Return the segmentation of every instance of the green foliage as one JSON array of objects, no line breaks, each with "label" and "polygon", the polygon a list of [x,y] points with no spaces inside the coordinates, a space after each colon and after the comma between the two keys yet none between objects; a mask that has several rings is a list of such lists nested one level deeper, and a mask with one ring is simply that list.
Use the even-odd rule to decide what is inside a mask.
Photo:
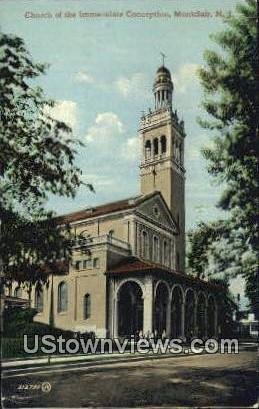
[{"label": "green foliage", "polygon": [[[241,274],[245,277],[247,284],[247,294],[252,304],[255,304],[256,284],[256,248],[258,240],[257,216],[257,181],[256,134],[258,126],[258,101],[256,76],[258,69],[258,50],[256,40],[256,0],[247,0],[238,6],[234,16],[226,20],[227,30],[210,37],[218,44],[216,50],[205,51],[206,66],[200,69],[200,78],[204,93],[203,106],[207,114],[205,119],[199,119],[201,126],[214,132],[213,147],[204,149],[203,153],[208,162],[208,172],[226,187],[217,206],[229,212],[229,217],[227,221],[207,225],[199,226],[197,231],[191,234],[191,249],[189,257],[190,266],[201,274],[210,266],[214,265],[210,272],[227,272],[227,276]],[[222,231],[218,230],[217,225],[221,225]]]},{"label": "green foliage", "polygon": [[21,338],[14,338],[2,337],[1,342],[1,357],[4,358],[18,358],[25,357],[26,353],[24,352],[23,343],[23,339]]},{"label": "green foliage", "polygon": [[212,243],[216,240],[221,236],[226,235],[227,227],[220,221],[208,224],[204,223],[200,223],[196,229],[188,233],[188,237],[190,248],[187,254],[188,256],[188,267],[192,270],[197,274],[199,278],[204,278],[207,274],[208,266],[209,262],[208,257],[208,252]]},{"label": "green foliage", "polygon": [[18,325],[22,328],[25,324],[30,323],[34,320],[33,319],[37,312],[35,309],[29,308],[22,309],[22,308],[17,307],[15,308],[8,308],[4,310],[4,315],[5,319],[4,326],[5,329],[10,328],[13,326],[17,327]]},{"label": "green foliage", "polygon": [[[20,281],[46,281],[46,272],[43,267],[51,261],[70,258],[71,252],[71,247],[73,240],[68,226],[63,226],[62,231],[57,228],[52,212],[48,212],[44,209],[44,205],[50,194],[74,197],[77,189],[81,183],[81,171],[74,164],[76,152],[75,148],[79,143],[72,138],[72,129],[63,122],[55,119],[51,116],[51,109],[56,105],[54,101],[46,98],[41,87],[33,85],[38,76],[45,74],[47,66],[43,64],[35,63],[28,52],[22,39],[16,36],[0,34],[0,84],[1,88],[0,101],[0,215],[1,227],[0,256],[5,276]],[[93,186],[87,185],[91,190]]]},{"label": "green foliage", "polygon": [[258,121],[257,115],[258,111],[256,97],[256,72],[258,65],[256,58],[256,1],[247,1],[246,3],[237,7],[238,14],[226,21],[229,29],[212,37],[222,50],[221,55],[214,51],[206,51],[205,56],[207,66],[200,70],[201,83],[204,90],[204,97],[203,106],[209,115],[209,119],[201,122],[202,126],[207,127],[216,132],[213,147],[204,150],[204,155],[208,161],[208,171],[217,178],[220,183],[224,182],[226,186],[219,204],[222,209],[231,211],[232,222],[236,228],[242,227],[247,238],[253,247],[256,245],[257,232],[255,227],[256,215],[257,168],[256,149],[256,129]]},{"label": "green foliage", "polygon": [[36,206],[46,198],[49,192],[62,195],[74,195],[76,187],[80,184],[80,172],[73,164],[75,156],[74,142],[71,138],[71,129],[63,122],[53,119],[48,112],[54,105],[54,101],[46,99],[42,90],[39,86],[32,87],[32,80],[45,73],[46,65],[34,63],[26,49],[23,40],[17,37],[2,34],[0,40],[1,58],[0,62],[1,90],[1,123],[0,132],[1,136],[0,147],[1,175],[4,179],[3,191],[5,202],[16,200],[28,208],[36,202]]},{"label": "green foliage", "polygon": [[197,228],[188,233],[189,246],[189,250],[187,254],[188,260],[188,267],[193,271],[201,278],[207,277],[211,280],[219,279],[228,281],[229,279],[240,275],[244,276],[247,280],[250,275],[255,274],[256,258],[256,254],[249,243],[245,239],[244,229],[240,229],[236,230],[229,219],[210,223],[200,223]]},{"label": "green foliage", "polygon": [[[32,321],[36,314],[36,310],[30,308],[24,309],[18,308],[9,308],[4,310],[3,323],[4,321],[4,328],[3,335],[1,339],[1,354],[3,358],[20,357],[28,357],[28,354],[24,352],[24,343],[23,336],[27,335],[28,346],[33,349],[35,341],[34,336],[39,335],[39,346],[42,345],[41,337],[45,335],[51,335],[57,338],[61,336],[65,339],[70,339],[74,337],[74,333],[71,331],[63,330],[58,328],[54,328],[49,325]],[[82,335],[86,339],[95,337],[94,333],[86,333]],[[40,348],[36,355],[44,355]]]},{"label": "green foliage", "polygon": [[10,308],[5,310],[4,311],[4,337],[9,338],[22,338],[26,334],[29,338],[35,335],[42,336],[48,334],[56,336],[62,335],[66,338],[73,337],[73,332],[69,331],[65,331],[57,328],[53,328],[49,325],[32,321],[37,312],[35,309],[28,308],[26,309],[16,308]]}]

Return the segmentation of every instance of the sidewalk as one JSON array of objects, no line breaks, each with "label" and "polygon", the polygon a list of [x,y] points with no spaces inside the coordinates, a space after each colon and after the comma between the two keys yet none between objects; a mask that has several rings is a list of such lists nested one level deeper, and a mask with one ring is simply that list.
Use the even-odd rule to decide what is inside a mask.
[{"label": "sidewalk", "polygon": [[13,377],[27,375],[48,373],[49,371],[60,372],[83,370],[87,369],[94,370],[112,364],[158,359],[164,359],[195,355],[200,355],[204,353],[196,354],[192,353],[187,347],[185,352],[175,354],[173,353],[153,353],[153,351],[144,354],[140,353],[127,353],[97,354],[73,356],[63,356],[39,357],[34,359],[20,360],[14,360],[2,363],[3,373],[4,377]]},{"label": "sidewalk", "polygon": [[[155,353],[151,350],[147,352],[143,353],[138,352],[132,353],[129,351],[122,353],[117,352],[103,354],[99,353],[59,355],[49,355],[24,358],[10,359],[2,360],[1,365],[5,373],[20,372],[31,369],[32,371],[54,367],[60,368],[70,366],[77,366],[77,367],[86,365],[89,366],[123,362],[131,360],[133,361],[149,359],[160,359],[172,357],[178,358],[177,357],[206,354],[204,350],[198,353],[191,352],[190,346],[186,345],[182,353],[175,353],[171,352],[163,353],[159,352]],[[240,345],[242,350],[249,349],[256,349],[256,343],[244,343]]]},{"label": "sidewalk", "polygon": [[36,365],[43,364],[41,365],[47,364],[78,361],[89,361],[105,359],[120,357],[125,357],[133,355],[137,355],[129,353],[131,352],[127,352],[122,354],[118,353],[104,354],[99,353],[93,354],[83,354],[77,355],[79,354],[59,355],[49,355],[33,357],[12,359],[7,359],[2,361],[2,367],[4,368],[19,367],[23,367],[29,365]]}]

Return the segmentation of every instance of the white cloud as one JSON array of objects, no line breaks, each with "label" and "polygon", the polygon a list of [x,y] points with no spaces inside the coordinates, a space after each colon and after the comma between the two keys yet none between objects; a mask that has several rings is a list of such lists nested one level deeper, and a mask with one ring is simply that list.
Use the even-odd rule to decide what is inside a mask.
[{"label": "white cloud", "polygon": [[140,142],[139,137],[135,136],[137,137],[132,137],[128,139],[127,140],[125,144],[124,143],[121,150],[122,156],[123,158],[130,161],[133,161],[139,158],[140,152]]},{"label": "white cloud", "polygon": [[88,129],[86,136],[86,141],[92,145],[105,147],[109,146],[112,149],[116,147],[113,145],[116,140],[120,138],[123,131],[123,125],[117,115],[111,112],[106,112],[104,113],[99,113],[96,117],[94,124]]},{"label": "white cloud", "polygon": [[82,175],[82,179],[85,183],[89,183],[93,184],[95,189],[99,188],[103,188],[111,186],[113,186],[113,180],[111,180],[108,176],[104,175],[97,174],[93,174],[89,173],[91,174],[84,174]]},{"label": "white cloud", "polygon": [[198,76],[197,71],[200,66],[197,64],[192,63],[189,63],[182,65],[177,72],[173,74],[172,78],[175,85],[176,90],[181,93],[185,93],[187,90],[188,85],[189,85],[198,79]]},{"label": "white cloud", "polygon": [[130,77],[121,77],[117,79],[114,83],[114,85],[116,89],[122,96],[126,98],[126,97],[133,96],[134,97],[140,94],[143,94],[144,86],[146,80],[145,76],[141,73],[135,73]]},{"label": "white cloud", "polygon": [[[92,124],[87,130],[85,137],[86,146],[83,167],[85,169],[83,177],[86,183],[91,183],[94,187],[97,195],[116,195],[113,197],[121,197],[122,194],[130,194],[129,192],[135,192],[135,185],[134,181],[138,170],[138,136],[128,136],[126,127],[120,117],[115,112],[105,112],[97,114]],[[129,174],[134,175],[134,178],[130,179]]]},{"label": "white cloud", "polygon": [[132,137],[127,136],[125,127],[118,115],[112,112],[98,113],[93,124],[93,125],[88,128],[85,138],[87,144],[90,149],[95,149],[99,158],[107,159],[107,161],[111,161],[116,160],[116,165],[121,161],[137,161],[140,149],[138,136]]},{"label": "white cloud", "polygon": [[77,103],[73,101],[64,100],[62,101],[58,101],[54,107],[52,108],[47,107],[45,110],[47,114],[48,114],[58,121],[62,121],[73,128],[76,126],[77,122]]},{"label": "white cloud", "polygon": [[90,84],[94,82],[94,78],[85,70],[81,70],[75,74],[74,79],[76,82]]}]

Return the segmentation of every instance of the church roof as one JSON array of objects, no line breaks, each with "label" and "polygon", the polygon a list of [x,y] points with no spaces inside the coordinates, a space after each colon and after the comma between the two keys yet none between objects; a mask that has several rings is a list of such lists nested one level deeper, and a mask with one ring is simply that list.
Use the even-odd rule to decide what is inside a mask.
[{"label": "church roof", "polygon": [[150,270],[154,269],[158,270],[159,269],[166,271],[174,272],[178,274],[182,274],[179,272],[177,273],[176,271],[156,263],[152,262],[151,262],[134,257],[130,257],[126,259],[125,259],[114,267],[111,268],[108,272],[116,274],[116,273],[120,273],[137,271],[141,271],[146,272]]},{"label": "church roof", "polygon": [[137,205],[148,198],[158,194],[161,195],[161,192],[156,191],[146,195],[140,195],[121,200],[113,202],[106,203],[98,206],[86,208],[86,209],[59,216],[55,218],[55,219],[58,224],[62,224],[71,223],[99,216],[129,209],[136,207]]},{"label": "church roof", "polygon": [[125,259],[113,267],[110,268],[107,272],[107,274],[117,275],[121,274],[132,273],[164,273],[169,274],[182,281],[188,282],[194,284],[201,285],[221,290],[224,288],[221,285],[202,280],[197,277],[190,275],[184,274],[183,272],[172,269],[164,266],[157,263],[146,261],[133,256],[134,257],[129,257]]},{"label": "church roof", "polygon": [[57,217],[56,219],[58,223],[69,223],[78,221],[89,218],[106,214],[111,213],[117,211],[124,210],[135,206],[134,198],[130,198],[122,200],[108,203],[94,207],[88,208]]}]

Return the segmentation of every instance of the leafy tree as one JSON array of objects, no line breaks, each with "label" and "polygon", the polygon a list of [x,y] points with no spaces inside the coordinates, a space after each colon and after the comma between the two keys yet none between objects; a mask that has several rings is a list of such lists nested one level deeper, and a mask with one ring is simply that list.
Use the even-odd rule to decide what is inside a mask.
[{"label": "leafy tree", "polygon": [[[221,221],[210,223],[200,223],[197,228],[188,234],[189,243],[188,262],[190,270],[194,271],[201,278],[207,277],[211,282],[217,278],[226,280],[227,283],[231,278],[241,275],[248,277],[255,272],[256,258],[256,254],[252,249],[249,243],[245,242],[243,233],[243,229],[235,230],[232,226],[230,220],[219,220]],[[253,293],[247,293],[250,299],[253,299]]]},{"label": "leafy tree", "polygon": [[[198,241],[205,245],[206,253],[201,254],[196,261],[194,253],[189,260],[199,269],[203,269],[206,261],[202,260],[200,268],[196,263],[201,257],[208,259],[209,255],[214,258],[214,264],[222,267],[222,271],[228,267],[233,269],[234,274],[243,274],[247,283],[247,293],[252,304],[256,304],[257,274],[255,259],[258,236],[257,221],[257,178],[256,137],[258,130],[258,89],[257,74],[259,69],[258,60],[258,53],[256,15],[256,0],[247,0],[236,7],[236,13],[226,21],[227,29],[211,37],[218,46],[213,50],[205,51],[206,66],[200,69],[200,78],[204,93],[203,106],[207,114],[205,119],[199,119],[200,125],[214,133],[213,146],[202,151],[208,162],[208,170],[225,188],[218,204],[221,209],[228,211],[229,219],[221,222],[222,232],[218,230],[213,245],[210,241],[213,237],[214,225],[200,226],[197,233],[193,235],[192,249],[196,251]],[[201,234],[206,236],[201,238]]]},{"label": "leafy tree", "polygon": [[36,85],[34,80],[40,75],[45,74],[47,66],[43,64],[35,63],[26,48],[23,40],[17,36],[0,34],[0,83],[1,87],[0,104],[1,121],[0,126],[0,215],[1,229],[0,252],[1,269],[5,279],[15,279],[21,282],[28,281],[32,282],[47,281],[47,275],[53,267],[57,268],[61,260],[68,260],[71,255],[71,247],[73,239],[68,226],[58,227],[52,212],[44,210],[44,205],[50,194],[74,197],[77,189],[81,183],[80,178],[81,174],[80,169],[74,166],[76,142],[72,137],[72,129],[63,122],[55,119],[51,116],[51,109],[56,105],[54,101],[46,98],[42,88]]},{"label": "leafy tree", "polygon": [[200,278],[205,278],[208,274],[208,265],[209,267],[208,253],[211,246],[221,235],[226,234],[227,227],[221,221],[208,224],[201,222],[195,230],[188,232],[189,251],[187,252],[188,258],[188,267],[191,271],[195,271],[195,274]]}]

